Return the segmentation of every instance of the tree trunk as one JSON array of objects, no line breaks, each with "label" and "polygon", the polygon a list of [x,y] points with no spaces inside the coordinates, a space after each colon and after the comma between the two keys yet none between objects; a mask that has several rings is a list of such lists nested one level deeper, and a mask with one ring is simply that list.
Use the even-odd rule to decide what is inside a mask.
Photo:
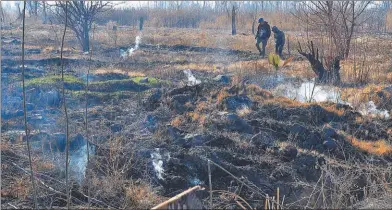
[{"label": "tree trunk", "polygon": [[38,1],[34,1],[34,13],[36,19],[38,16]]},{"label": "tree trunk", "polygon": [[236,35],[236,14],[235,7],[233,4],[232,13],[232,35]]},{"label": "tree trunk", "polygon": [[144,18],[142,17],[140,17],[139,20],[139,30],[142,31],[143,29],[144,22]]},{"label": "tree trunk", "polygon": [[2,2],[0,2],[1,17],[1,22],[4,23],[5,23],[5,17],[3,9]]},{"label": "tree trunk", "polygon": [[46,2],[44,1],[42,1],[43,7],[43,24],[46,24],[47,23],[47,19],[46,6]]},{"label": "tree trunk", "polygon": [[258,7],[258,2],[256,2],[255,9],[255,13],[253,18],[252,27],[252,34],[255,35],[256,34],[255,31],[255,25],[257,17]]},{"label": "tree trunk", "polygon": [[252,34],[255,35],[255,24],[256,20],[254,17],[252,24]]},{"label": "tree trunk", "polygon": [[88,23],[86,22],[83,23],[82,41],[83,52],[88,52],[89,50],[89,30]]}]

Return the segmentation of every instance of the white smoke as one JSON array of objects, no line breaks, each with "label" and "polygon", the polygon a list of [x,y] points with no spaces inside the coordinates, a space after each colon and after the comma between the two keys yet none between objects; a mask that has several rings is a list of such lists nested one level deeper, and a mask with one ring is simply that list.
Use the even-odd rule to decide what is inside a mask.
[{"label": "white smoke", "polygon": [[135,42],[135,46],[131,48],[129,48],[126,50],[125,51],[120,49],[120,54],[122,58],[123,56],[123,58],[132,56],[132,54],[133,54],[135,50],[139,49],[139,46],[141,42],[141,35],[137,35],[139,36],[136,36]]},{"label": "white smoke", "polygon": [[341,101],[339,92],[336,87],[328,86],[317,86],[314,81],[306,82],[302,83],[299,87],[295,87],[293,84],[289,83],[280,84],[274,91],[275,94],[284,96],[302,102],[320,102],[329,101],[346,104],[345,102]]},{"label": "white smoke", "polygon": [[[80,184],[82,180],[83,180],[85,176],[85,172],[87,165],[87,145],[85,145],[73,152],[71,152],[70,159],[71,172],[74,177]],[[91,148],[90,151],[91,153]]]},{"label": "white smoke", "polygon": [[361,104],[359,112],[363,115],[369,115],[375,117],[379,117],[388,119],[390,116],[389,112],[386,110],[381,110],[377,109],[377,108],[374,102],[372,101],[370,101],[366,104]]},{"label": "white smoke", "polygon": [[[288,98],[302,102],[321,102],[330,101],[336,103],[348,105],[354,108],[352,104],[348,102],[341,99],[341,96],[338,88],[333,86],[321,85],[317,86],[314,81],[306,82],[301,83],[300,85],[296,85],[290,82],[284,81],[273,90],[274,95],[289,97]],[[358,111],[363,115],[374,117],[386,118],[387,119],[391,117],[389,112],[386,110],[382,110],[378,109],[373,101],[368,101],[370,102],[359,104]]]},{"label": "white smoke", "polygon": [[158,178],[162,180],[163,180],[163,176],[162,176],[164,173],[163,162],[161,154],[159,152],[159,148],[157,148],[156,147],[155,152],[151,153],[152,162],[153,166]]},{"label": "white smoke", "polygon": [[190,69],[185,70],[183,71],[186,76],[187,76],[188,80],[188,84],[192,86],[195,85],[200,84],[201,82],[200,80],[196,79],[194,75],[192,73]]}]

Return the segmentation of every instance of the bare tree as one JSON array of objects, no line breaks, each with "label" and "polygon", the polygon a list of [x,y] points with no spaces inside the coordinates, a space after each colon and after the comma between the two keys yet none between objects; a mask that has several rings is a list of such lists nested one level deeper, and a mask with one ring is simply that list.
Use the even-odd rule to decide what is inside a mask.
[{"label": "bare tree", "polygon": [[[93,22],[97,15],[102,12],[111,7],[111,3],[109,2],[89,1],[68,1],[68,20],[67,25],[75,34],[78,40],[81,45],[84,52],[89,52],[89,32],[91,28]],[[55,8],[55,13],[59,18],[63,23],[65,19],[65,9],[66,1],[56,1]]]},{"label": "bare tree", "polygon": [[18,16],[16,20],[23,19],[23,15],[20,7],[20,3],[18,2],[16,2],[16,4],[18,12]]},{"label": "bare tree", "polygon": [[62,87],[62,91],[64,110],[65,115],[66,131],[66,173],[66,184],[67,204],[67,209],[69,209],[71,200],[70,201],[70,196],[69,173],[69,125],[67,107],[65,95],[64,74],[63,50],[64,45],[64,41],[67,28],[68,18],[68,2],[65,2],[65,17],[64,30],[62,38],[61,49],[60,53],[61,67]]},{"label": "bare tree", "polygon": [[255,26],[257,18],[258,8],[258,2],[257,1],[253,2],[254,6],[253,6],[254,8],[254,12],[252,16],[253,16],[252,29],[252,33],[253,35],[257,34],[255,32]]},{"label": "bare tree", "polygon": [[361,16],[372,1],[312,1],[308,2],[300,2],[302,4],[294,15],[304,22],[306,18],[314,26],[322,26],[324,31],[328,33],[334,44],[337,53],[344,58],[348,57],[350,50],[351,41],[356,27],[363,23]]},{"label": "bare tree", "polygon": [[22,77],[23,103],[24,123],[25,132],[27,148],[29,160],[30,172],[30,176],[32,184],[33,191],[34,207],[36,209],[38,209],[37,194],[35,180],[34,172],[32,164],[31,146],[29,138],[29,133],[27,125],[27,118],[26,99],[25,78],[25,25],[26,5],[26,1],[24,1],[23,10],[23,17],[22,21],[23,21],[22,42]]},{"label": "bare tree", "polygon": [[46,2],[44,1],[42,1],[42,14],[43,12],[42,17],[42,23],[45,24],[47,23],[47,15],[46,6]]}]

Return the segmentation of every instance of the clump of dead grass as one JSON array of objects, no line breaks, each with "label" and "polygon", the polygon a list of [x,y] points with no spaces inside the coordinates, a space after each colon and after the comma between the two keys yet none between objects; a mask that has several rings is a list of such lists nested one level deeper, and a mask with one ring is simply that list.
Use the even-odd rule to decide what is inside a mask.
[{"label": "clump of dead grass", "polygon": [[6,187],[4,187],[2,186],[1,192],[1,196],[2,198],[7,197],[12,197],[20,199],[25,199],[29,196],[32,189],[31,183],[29,175],[25,174],[21,175],[23,176],[12,177],[13,181],[12,181],[10,186]]},{"label": "clump of dead grass", "polygon": [[322,102],[324,103],[320,103],[320,104],[325,110],[329,112],[334,113],[339,116],[343,116],[343,115],[345,111],[345,109],[343,108],[338,108],[335,103],[327,102]]},{"label": "clump of dead grass", "polygon": [[228,88],[223,88],[218,92],[217,97],[217,102],[218,104],[222,103],[224,99],[230,96],[229,91],[228,93]]},{"label": "clump of dead grass", "polygon": [[202,113],[194,112],[188,112],[186,115],[190,118],[192,122],[195,122],[199,124],[197,125],[203,126],[206,122],[206,115]]},{"label": "clump of dead grass", "polygon": [[372,141],[360,140],[352,136],[347,136],[346,139],[349,142],[354,146],[363,151],[367,152],[371,154],[382,156],[384,155],[388,155],[392,154],[392,145],[388,143],[383,139],[382,139],[376,141]]},{"label": "clump of dead grass", "polygon": [[237,114],[241,117],[243,117],[251,113],[252,111],[249,107],[245,106],[241,108],[236,110]]},{"label": "clump of dead grass", "polygon": [[172,126],[179,127],[185,123],[186,123],[186,119],[183,115],[180,115],[176,116],[176,117],[172,119],[171,124]]},{"label": "clump of dead grass", "polygon": [[150,208],[158,204],[164,200],[163,197],[157,195],[149,184],[145,183],[142,183],[138,184],[132,184],[129,186],[125,186],[124,188],[127,202],[128,202],[127,206],[130,207],[137,209],[143,208]]},{"label": "clump of dead grass", "polygon": [[392,94],[388,92],[383,90],[385,86],[381,85],[370,84],[360,88],[343,88],[341,91],[341,96],[342,100],[350,102],[354,107],[358,106],[363,103],[368,103],[366,102],[372,101],[376,104],[382,104],[386,97],[387,98],[391,98]]}]

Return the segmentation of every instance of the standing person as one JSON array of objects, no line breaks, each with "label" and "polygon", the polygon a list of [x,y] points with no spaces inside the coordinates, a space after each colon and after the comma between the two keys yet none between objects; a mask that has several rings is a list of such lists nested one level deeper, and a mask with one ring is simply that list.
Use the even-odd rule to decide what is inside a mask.
[{"label": "standing person", "polygon": [[279,55],[282,59],[282,53],[285,42],[285,36],[284,32],[278,29],[278,27],[274,26],[273,26],[272,30],[274,34],[275,44],[275,53]]},{"label": "standing person", "polygon": [[[271,29],[269,24],[262,18],[261,17],[258,21],[259,23],[256,36],[255,38],[256,40],[256,46],[262,57],[266,56],[265,55],[265,48],[270,37],[271,33]],[[260,43],[262,43],[262,51],[260,48]]]}]

